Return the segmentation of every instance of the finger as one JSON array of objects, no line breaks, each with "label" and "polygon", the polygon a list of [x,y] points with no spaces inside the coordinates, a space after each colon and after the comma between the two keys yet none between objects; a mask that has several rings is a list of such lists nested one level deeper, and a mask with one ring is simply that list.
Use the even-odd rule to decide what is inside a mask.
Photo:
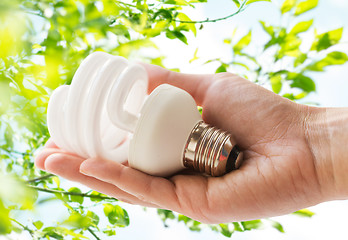
[{"label": "finger", "polygon": [[203,75],[195,74],[186,74],[170,71],[161,67],[153,65],[142,63],[148,73],[149,79],[149,86],[148,93],[152,92],[154,88],[155,88],[159,85],[166,83],[180,88],[188,92],[195,99],[197,104],[200,105],[203,103],[205,94],[207,90],[212,82],[213,76],[207,74]]},{"label": "finger", "polygon": [[46,148],[39,152],[39,153],[35,158],[35,166],[40,169],[43,170],[45,170],[45,161],[47,157],[55,153],[59,153],[61,152],[63,153],[65,151],[55,148]]},{"label": "finger", "polygon": [[50,138],[45,144],[44,146],[47,148],[58,148],[58,146],[54,143],[52,138]]},{"label": "finger", "polygon": [[83,184],[97,191],[116,198],[120,200],[128,203],[141,205],[149,207],[157,207],[156,205],[145,202],[138,199],[130,194],[126,193],[110,183],[106,183],[95,178],[84,175],[79,172],[80,166],[84,159],[80,157],[75,156],[64,153],[56,152],[47,157],[44,164],[46,170],[69,180],[78,182]]},{"label": "finger", "polygon": [[179,204],[175,190],[175,185],[167,179],[158,177],[154,177],[118,163],[111,161],[104,160],[102,163],[94,159],[88,159],[80,165],[80,172],[112,184],[116,185],[121,189],[131,194],[144,201],[149,202],[166,209],[179,210]]}]

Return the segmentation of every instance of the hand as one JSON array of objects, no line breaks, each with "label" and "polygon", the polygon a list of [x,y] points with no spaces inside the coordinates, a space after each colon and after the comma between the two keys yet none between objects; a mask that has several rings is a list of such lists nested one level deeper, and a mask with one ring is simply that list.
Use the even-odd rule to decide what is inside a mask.
[{"label": "hand", "polygon": [[[50,141],[36,159],[37,167],[88,186],[98,191],[129,203],[173,210],[205,223],[216,223],[255,219],[285,214],[331,199],[337,198],[340,189],[330,190],[334,187],[348,183],[346,178],[332,178],[333,164],[332,157],[325,159],[332,152],[327,146],[328,139],[319,134],[321,123],[326,124],[325,109],[313,108],[292,102],[277,95],[238,76],[228,73],[209,75],[190,75],[171,72],[156,66],[146,65],[150,80],[149,93],[160,84],[167,83],[182,88],[191,94],[199,105],[203,107],[203,120],[231,133],[244,153],[244,162],[240,169],[218,178],[195,175],[180,174],[167,178],[153,177],[119,163],[98,159],[83,159],[58,148]],[[327,145],[323,149],[319,147]]]}]

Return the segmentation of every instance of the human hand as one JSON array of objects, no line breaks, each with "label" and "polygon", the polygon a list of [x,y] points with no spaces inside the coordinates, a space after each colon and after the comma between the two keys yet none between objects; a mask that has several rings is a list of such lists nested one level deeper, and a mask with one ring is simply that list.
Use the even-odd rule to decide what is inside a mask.
[{"label": "human hand", "polygon": [[346,178],[333,178],[333,157],[325,159],[333,150],[325,148],[321,149],[330,139],[323,137],[318,129],[326,122],[325,109],[314,108],[294,103],[275,94],[240,77],[229,73],[210,75],[192,75],[176,73],[151,65],[146,65],[150,80],[149,93],[160,84],[167,83],[183,89],[190,93],[199,105],[203,107],[203,120],[208,123],[231,133],[244,153],[244,162],[240,169],[221,177],[215,178],[194,174],[180,173],[169,178],[154,177],[113,161],[98,159],[83,159],[58,148],[50,141],[36,159],[37,167],[61,176],[70,180],[79,182],[91,188],[129,203],[173,210],[205,223],[216,223],[254,219],[286,214],[324,201],[341,197],[342,191],[336,186],[343,187],[348,182]]}]

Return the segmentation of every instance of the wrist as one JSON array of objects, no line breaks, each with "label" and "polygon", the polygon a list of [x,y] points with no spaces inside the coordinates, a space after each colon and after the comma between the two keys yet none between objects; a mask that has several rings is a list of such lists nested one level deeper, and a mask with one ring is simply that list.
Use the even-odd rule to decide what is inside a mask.
[{"label": "wrist", "polygon": [[309,107],[305,125],[306,136],[308,144],[313,156],[314,165],[316,170],[318,181],[325,200],[348,199],[348,116],[348,108],[321,108]]}]

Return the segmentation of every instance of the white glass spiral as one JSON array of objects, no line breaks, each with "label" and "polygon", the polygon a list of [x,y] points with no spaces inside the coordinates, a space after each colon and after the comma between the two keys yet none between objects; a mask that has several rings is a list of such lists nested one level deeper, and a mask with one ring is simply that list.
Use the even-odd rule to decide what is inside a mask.
[{"label": "white glass spiral", "polygon": [[137,121],[139,112],[146,96],[148,81],[146,71],[141,65],[129,63],[125,58],[114,56],[101,52],[95,52],[87,57],[81,64],[76,73],[70,86],[66,85],[58,88],[53,92],[49,102],[47,114],[48,128],[53,141],[61,148],[86,158],[93,157],[100,157],[105,159],[116,160],[120,162],[127,160],[128,154],[129,132],[133,132]]}]

